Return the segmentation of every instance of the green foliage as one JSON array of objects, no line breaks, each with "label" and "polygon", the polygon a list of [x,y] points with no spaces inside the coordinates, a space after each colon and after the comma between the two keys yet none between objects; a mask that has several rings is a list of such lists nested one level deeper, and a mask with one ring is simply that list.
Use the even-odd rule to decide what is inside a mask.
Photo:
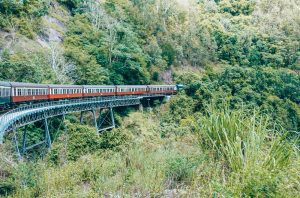
[{"label": "green foliage", "polygon": [[231,15],[236,16],[243,14],[246,15],[250,15],[254,10],[255,1],[247,0],[223,0],[219,2],[220,9],[221,11],[230,13]]},{"label": "green foliage", "polygon": [[25,1],[11,0],[2,0],[0,3],[0,12],[7,15],[14,15],[19,16],[26,15],[35,17],[39,17],[44,15],[47,14],[49,5],[49,2],[46,0],[29,0]]},{"label": "green foliage", "polygon": [[80,7],[80,6],[83,1],[81,0],[58,0],[58,2],[66,6],[68,6],[66,7],[72,11],[76,11],[76,9]]},{"label": "green foliage", "polygon": [[124,84],[148,84],[150,76],[146,69],[146,65],[145,56],[137,41],[136,35],[129,28],[119,27],[117,34],[123,36],[119,36],[117,41],[113,41],[115,44],[113,51],[108,51],[109,46],[111,43],[108,33],[104,31],[94,28],[85,14],[76,14],[69,25],[69,26],[65,42],[66,50],[66,55],[70,60],[75,61],[77,66],[76,69],[77,78],[76,82],[79,84],[101,84],[105,83]]},{"label": "green foliage", "polygon": [[104,149],[119,150],[127,146],[130,141],[130,137],[127,133],[123,131],[118,129],[110,131],[105,132],[102,134],[97,134],[96,130],[93,128],[85,126],[81,126],[77,124],[72,124],[67,121],[66,126],[65,132],[63,132],[53,146],[49,155],[49,160],[57,164],[58,163],[64,163],[69,160],[74,161],[78,159],[81,156],[87,153],[95,153],[96,151],[100,151]]},{"label": "green foliage", "polygon": [[[17,197],[99,197],[103,196],[126,197],[142,196],[147,197],[181,196],[186,197],[296,197],[299,193],[299,152],[294,145],[296,134],[289,131],[300,131],[299,48],[299,6],[292,1],[240,0],[198,1],[198,5],[178,6],[177,1],[145,1],[109,0],[104,2],[73,0],[60,0],[51,4],[52,8],[63,5],[60,10],[68,9],[70,14],[62,43],[65,59],[75,67],[71,77],[75,84],[148,84],[161,80],[167,70],[180,72],[172,75],[176,82],[185,84],[185,90],[170,100],[167,104],[156,106],[152,112],[142,113],[122,113],[127,116],[119,122],[120,128],[98,135],[94,128],[79,125],[75,116],[67,118],[73,123],[67,123],[66,131],[59,130],[58,134],[50,132],[54,142],[46,161],[34,163],[16,163],[1,151],[0,160],[0,195],[9,195]],[[0,27],[8,36],[0,40],[1,44],[0,80],[4,80],[43,83],[53,83],[57,82],[45,53],[34,51],[27,54],[13,48],[18,42],[20,34],[32,39],[44,31],[41,17],[49,13],[49,1],[40,0],[18,1],[0,1]],[[28,127],[28,144],[35,144],[43,138],[42,130]],[[206,71],[200,71],[195,67],[203,67]],[[51,17],[58,13],[50,13]],[[52,122],[55,127],[58,122]],[[182,65],[189,67],[177,67]],[[189,69],[193,72],[184,71]]]},{"label": "green foliage", "polygon": [[170,101],[170,112],[173,117],[173,120],[178,121],[181,119],[185,118],[190,115],[194,110],[194,101],[190,98],[184,95],[179,95],[179,96],[175,98]]},{"label": "green foliage", "polygon": [[49,64],[46,59],[43,53],[37,54],[39,53],[32,55],[23,54],[23,55],[18,54],[8,58],[0,62],[0,69],[1,71],[0,76],[0,80],[6,81],[19,82],[45,83],[50,83],[54,81],[55,80],[54,75],[50,68]]},{"label": "green foliage", "polygon": [[176,157],[178,158],[173,158],[167,161],[166,176],[169,180],[170,184],[169,184],[171,188],[176,188],[177,186],[178,185],[183,184],[187,184],[192,180],[193,174],[196,168],[198,167],[199,163],[198,159],[197,159],[190,157]]},{"label": "green foliage", "polygon": [[7,178],[3,178],[3,177],[3,175],[0,181],[0,195],[5,196],[6,196],[13,193],[14,190],[15,192],[15,187],[13,181],[10,177],[6,176],[4,176],[5,177],[9,177]]},{"label": "green foliage", "polygon": [[76,84],[101,84],[106,83],[108,79],[107,74],[108,76],[107,70],[97,63],[96,57],[92,55],[97,48],[98,47],[93,45],[98,42],[98,38],[100,35],[91,25],[85,16],[81,15],[76,15],[70,22],[66,38],[64,43],[66,47],[66,51],[65,54],[67,58],[75,62],[76,65],[75,74],[76,72],[75,81]]},{"label": "green foliage", "polygon": [[109,149],[118,150],[130,142],[130,136],[124,131],[120,129],[116,129],[109,132],[106,132],[101,135],[101,139],[100,146],[102,149]]},{"label": "green foliage", "polygon": [[49,5],[49,0],[31,0],[27,1],[9,0],[4,0],[0,2],[0,28],[9,31],[17,31],[22,34],[32,39],[38,34],[42,32],[41,17],[48,13]]},{"label": "green foliage", "polygon": [[220,74],[209,73],[199,81],[192,81],[191,84],[187,85],[186,92],[196,100],[195,109],[203,110],[206,108],[205,104],[212,99],[215,99],[216,104],[221,104],[224,98],[230,102],[230,108],[237,109],[243,106],[249,109],[261,107],[262,112],[269,114],[271,118],[287,130],[294,131],[300,130],[299,125],[300,120],[299,113],[299,103],[300,91],[298,85],[300,81],[299,75],[289,71],[281,70],[275,70],[270,68],[260,69],[246,69],[238,67],[230,67]]},{"label": "green foliage", "polygon": [[[95,129],[86,126],[74,125],[69,123],[68,122],[66,126],[67,128],[67,134],[63,135],[61,138],[61,143],[57,143],[56,145],[53,145],[53,149],[51,151],[50,155],[50,159],[55,162],[60,161],[60,157],[65,157],[67,161],[68,160],[75,160],[81,156],[86,153],[92,153],[99,149],[100,149],[100,139],[98,135],[96,133]],[[64,152],[65,153],[60,153],[60,152]]]},{"label": "green foliage", "polygon": [[[200,133],[199,135],[203,142],[202,145],[213,148],[217,155],[221,155],[228,161],[229,167],[235,171],[242,169],[249,163],[257,157],[257,149],[262,150],[266,150],[260,147],[266,141],[265,139],[267,135],[275,135],[273,134],[268,134],[269,120],[268,122],[267,116],[257,117],[255,111],[252,117],[249,117],[247,113],[243,112],[243,110],[231,112],[226,105],[220,112],[211,106],[207,106],[207,111],[210,118],[204,117],[204,119],[199,120],[199,124],[201,123]],[[290,148],[284,141],[276,137],[272,137],[273,143],[269,154],[272,156],[264,156],[265,162],[262,164],[269,169],[273,166],[269,165],[270,159],[277,160],[271,163],[281,168],[289,162],[290,154]]]}]

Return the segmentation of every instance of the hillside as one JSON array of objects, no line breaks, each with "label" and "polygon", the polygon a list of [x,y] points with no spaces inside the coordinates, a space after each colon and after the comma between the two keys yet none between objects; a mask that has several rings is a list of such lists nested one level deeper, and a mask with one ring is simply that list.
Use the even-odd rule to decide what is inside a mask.
[{"label": "hillside", "polygon": [[[42,151],[36,150],[21,162],[16,159],[10,136],[6,137],[7,141],[0,149],[0,196],[19,197],[212,197],[297,197],[300,192],[299,180],[300,82],[300,0],[201,0],[197,1],[161,0],[144,1],[136,0],[106,0],[102,1],[82,0],[30,0],[26,1],[2,0],[0,6],[0,81],[88,85],[152,84],[185,84],[185,89],[170,100],[161,104],[157,101],[152,107],[141,112],[133,108],[121,108],[116,110],[118,128],[98,136],[90,125],[79,125],[79,114],[68,115],[65,123],[54,134],[59,119],[51,120],[51,135],[55,138],[53,146],[43,159],[37,157]],[[30,142],[35,143],[40,139],[42,129],[30,126]]]}]

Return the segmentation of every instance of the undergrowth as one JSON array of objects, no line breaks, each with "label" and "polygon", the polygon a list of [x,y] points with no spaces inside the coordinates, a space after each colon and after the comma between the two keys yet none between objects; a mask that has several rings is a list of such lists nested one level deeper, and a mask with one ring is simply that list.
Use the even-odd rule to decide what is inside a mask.
[{"label": "undergrowth", "polygon": [[[124,118],[119,128],[98,136],[93,128],[79,125],[75,123],[67,123],[67,129],[65,134],[53,144],[53,148],[44,161],[39,161],[34,164],[26,162],[15,164],[13,170],[5,166],[0,166],[8,172],[0,184],[1,193],[14,197],[99,197],[103,196],[114,197],[168,197],[172,196],[191,197],[209,197],[213,196],[222,197],[296,197],[299,193],[299,152],[293,141],[287,139],[283,132],[277,130],[269,120],[267,116],[263,116],[256,111],[231,110],[225,106],[217,109],[214,105],[208,105],[204,114],[197,113],[189,115],[179,122],[173,123],[168,119],[170,108],[167,104],[151,112],[135,112]],[[192,127],[187,124],[192,123]]]}]

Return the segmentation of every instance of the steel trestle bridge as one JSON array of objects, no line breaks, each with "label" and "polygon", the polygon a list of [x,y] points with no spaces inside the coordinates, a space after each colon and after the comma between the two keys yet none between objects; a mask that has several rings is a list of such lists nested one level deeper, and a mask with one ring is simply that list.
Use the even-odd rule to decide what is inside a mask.
[{"label": "steel trestle bridge", "polygon": [[[28,148],[25,143],[26,141],[26,126],[33,123],[40,121],[44,121],[45,131],[45,140],[35,145],[29,146],[31,148],[40,144],[44,144],[45,146],[50,147],[52,142],[49,131],[48,123],[48,119],[57,116],[63,116],[65,119],[65,115],[70,113],[81,112],[80,121],[83,122],[83,113],[91,110],[93,117],[93,121],[95,125],[97,132],[100,132],[105,130],[110,129],[115,127],[113,112],[114,107],[141,105],[142,99],[161,98],[168,96],[170,94],[159,93],[161,94],[154,94],[132,95],[122,96],[100,97],[86,98],[74,99],[58,101],[44,102],[21,107],[15,109],[4,114],[0,116],[0,144],[3,144],[4,137],[7,133],[12,132],[14,133],[13,140],[16,146],[17,153],[21,158],[21,153],[24,153]],[[23,147],[20,151],[16,135],[16,130],[25,126],[25,130],[23,132]],[[112,124],[104,129],[103,124],[108,120],[106,119],[110,119],[109,123]],[[97,119],[96,110],[100,110],[99,119]],[[106,110],[106,114],[102,115],[102,110]]]}]

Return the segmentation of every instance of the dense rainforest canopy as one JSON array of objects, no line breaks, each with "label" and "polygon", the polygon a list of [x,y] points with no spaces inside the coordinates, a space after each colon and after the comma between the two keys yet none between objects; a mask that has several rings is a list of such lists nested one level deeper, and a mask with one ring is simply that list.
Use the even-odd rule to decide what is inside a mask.
[{"label": "dense rainforest canopy", "polygon": [[[99,137],[93,131],[91,127],[78,125],[78,115],[67,116],[66,127],[59,126],[59,132],[50,134],[56,138],[53,147],[44,160],[36,159],[18,163],[12,156],[12,146],[9,142],[1,148],[0,167],[0,195],[23,197],[77,196],[81,197],[116,196],[167,196],[178,195],[226,197],[294,197],[300,193],[299,178],[300,86],[300,0],[124,0],[0,0],[0,80],[41,83],[88,84],[160,84],[183,83],[186,89],[164,105],[153,107],[153,111],[141,113],[128,109],[118,109],[117,120],[120,127]],[[30,125],[31,134],[29,142],[34,144],[42,138],[42,130]],[[59,120],[53,119],[52,126],[58,126]]]}]

